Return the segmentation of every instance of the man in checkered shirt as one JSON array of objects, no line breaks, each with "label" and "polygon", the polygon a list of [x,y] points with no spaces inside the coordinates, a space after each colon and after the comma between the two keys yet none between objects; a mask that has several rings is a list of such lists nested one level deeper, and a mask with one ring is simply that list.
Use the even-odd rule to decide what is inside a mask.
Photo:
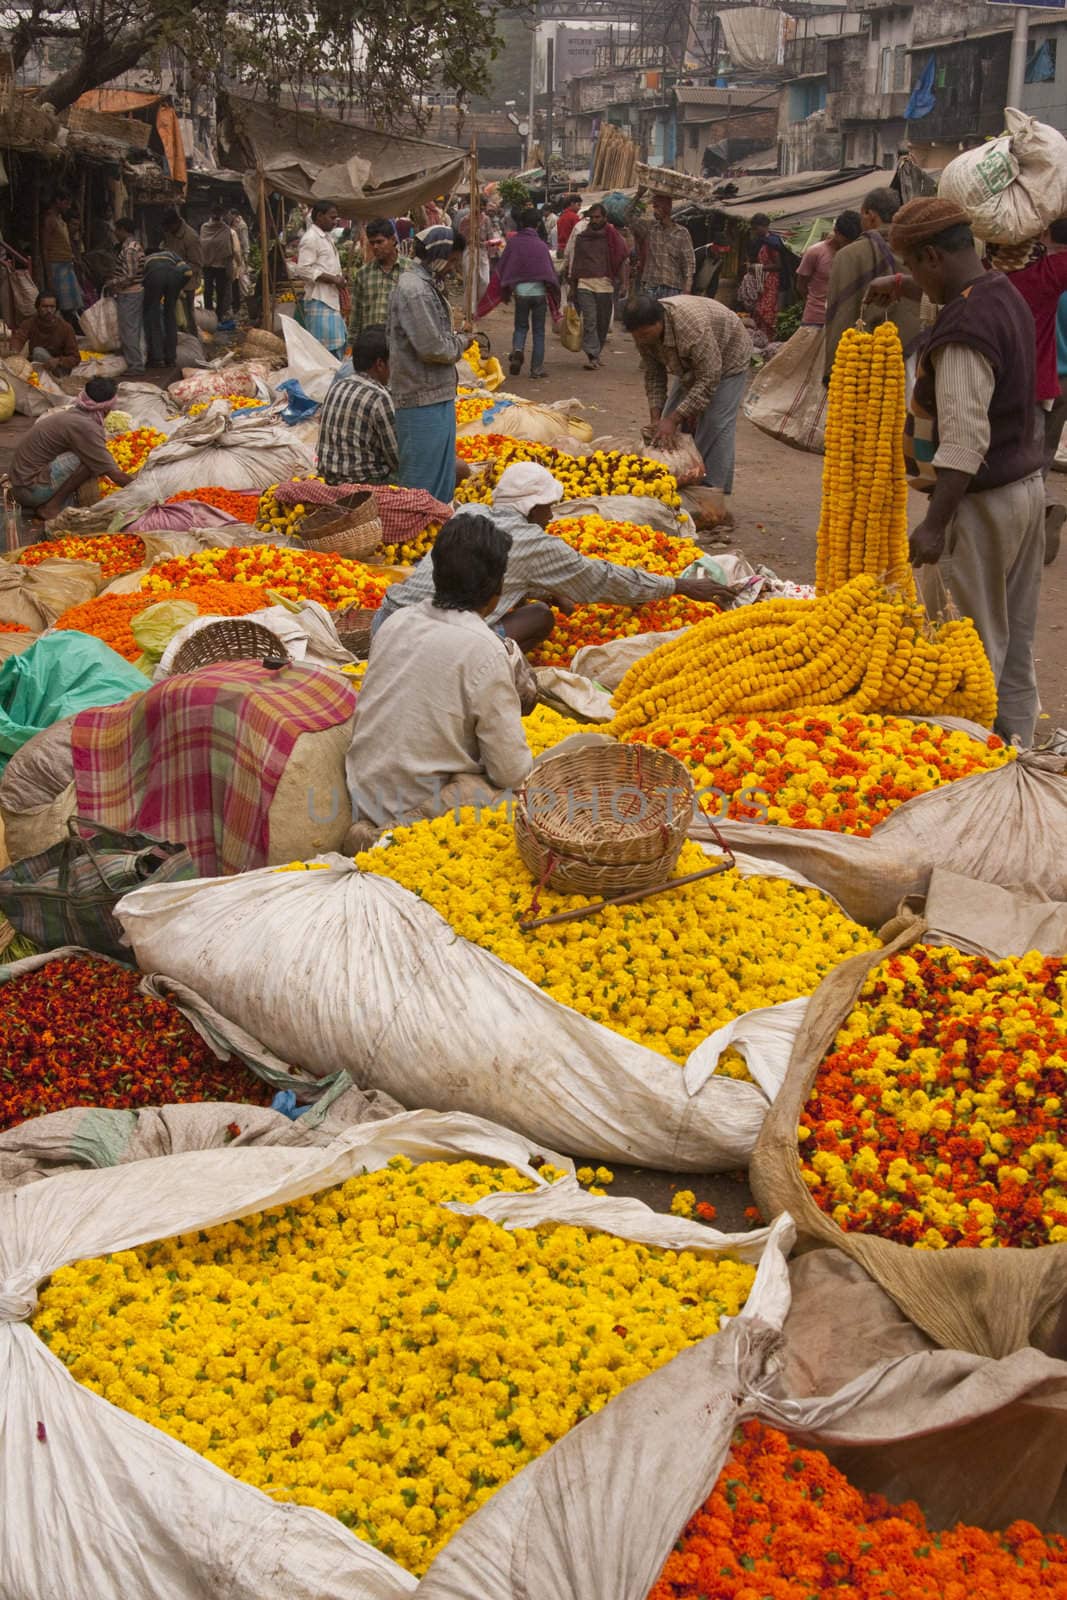
[{"label": "man in checkered shirt", "polygon": [[635,210],[645,191],[642,186],[627,211],[627,219],[637,242],[639,279],[642,291],[657,298],[690,293],[695,275],[695,254],[692,238],[687,228],[672,219],[672,201],[669,193],[658,191],[651,196],[652,218],[648,220],[635,216]]},{"label": "man in checkered shirt", "polygon": [[328,484],[352,483],[367,484],[396,484],[398,476],[398,456],[393,402],[386,387],[389,376],[388,346],[384,329],[372,327],[363,330],[355,340],[352,353],[354,376],[335,380],[328,391],[321,410],[317,466]]}]

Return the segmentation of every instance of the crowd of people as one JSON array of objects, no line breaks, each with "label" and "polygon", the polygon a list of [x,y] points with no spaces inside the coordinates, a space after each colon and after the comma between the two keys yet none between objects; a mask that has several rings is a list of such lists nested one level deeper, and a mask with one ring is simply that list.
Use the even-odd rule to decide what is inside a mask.
[{"label": "crowd of people", "polygon": [[[757,346],[773,336],[784,300],[802,299],[801,328],[818,330],[825,347],[817,382],[828,383],[841,335],[858,321],[891,318],[901,334],[910,410],[904,448],[911,485],[929,497],[911,536],[911,553],[932,603],[951,598],[976,623],[998,681],[998,733],[1028,745],[1038,709],[1033,643],[1042,566],[1055,557],[1065,508],[1046,502],[1044,482],[1067,412],[1067,218],[1025,248],[979,253],[966,214],[946,200],[922,199],[903,205],[892,188],[876,188],[798,257],[764,214],[751,219],[736,310],[694,289],[696,265],[691,233],[673,217],[670,195],[639,193],[614,223],[603,204],[567,195],[559,213],[527,205],[505,222],[485,205],[472,239],[470,209],[425,208],[422,227],[405,218],[371,220],[362,230],[362,252],[351,262],[335,205],[320,202],[289,215],[285,235],[303,291],[304,325],[342,364],[321,408],[317,463],[326,483],[399,484],[449,504],[466,469],[456,459],[456,374],[473,329],[448,298],[468,251],[477,251],[478,316],[502,303],[514,305],[509,372],[520,375],[530,345],[530,377],[545,376],[547,323],[574,307],[587,369],[596,371],[614,323],[632,339],[648,401],[647,437],[669,456],[687,434],[703,462],[705,482],[729,494],[733,486],[736,422]],[[543,468],[512,466],[501,476],[490,515],[466,511],[404,587],[390,590],[376,629],[403,650],[406,672],[432,677],[457,643],[455,613],[472,614],[520,654],[541,644],[553,626],[553,607],[597,600],[638,606],[665,593],[704,590],[585,559],[543,532],[561,487]],[[156,249],[147,256],[128,217],[116,221],[115,269],[108,279],[129,368],[157,365],[174,363],[178,303],[203,284],[204,301],[223,320],[232,313],[249,257],[247,225],[217,206],[199,231],[169,211]],[[42,420],[15,456],[11,474],[17,500],[47,519],[81,481],[100,473],[125,481],[103,448],[102,421],[112,395],[98,379],[69,411]],[[78,359],[76,289],[65,229],[66,201],[60,196],[46,212],[49,281],[16,338],[48,371],[69,372]],[[466,524],[481,576],[467,588],[450,568]],[[505,239],[486,280],[479,258],[500,233]],[[506,755],[480,764],[482,778],[513,769]],[[448,734],[474,761],[475,731]],[[386,716],[393,690],[380,688]]]}]

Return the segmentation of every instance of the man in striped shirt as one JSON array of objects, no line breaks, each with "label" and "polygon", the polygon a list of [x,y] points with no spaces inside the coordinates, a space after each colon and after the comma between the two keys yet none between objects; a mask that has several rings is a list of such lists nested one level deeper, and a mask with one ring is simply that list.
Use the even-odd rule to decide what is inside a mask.
[{"label": "man in striped shirt", "polygon": [[352,354],[354,376],[336,379],[329,389],[321,410],[317,465],[327,483],[395,484],[399,474],[394,405],[386,387],[389,376],[388,346],[383,328],[364,328],[355,341]]}]

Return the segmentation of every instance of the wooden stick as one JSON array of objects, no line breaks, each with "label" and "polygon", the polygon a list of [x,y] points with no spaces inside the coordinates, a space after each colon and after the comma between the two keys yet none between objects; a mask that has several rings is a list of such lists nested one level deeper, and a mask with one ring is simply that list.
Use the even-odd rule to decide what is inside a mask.
[{"label": "wooden stick", "polygon": [[259,190],[258,203],[260,230],[262,287],[262,325],[265,331],[273,331],[273,310],[270,287],[270,258],[265,179],[261,167],[258,172],[259,180]]},{"label": "wooden stick", "polygon": [[477,290],[480,260],[480,193],[478,177],[477,132],[471,134],[471,143],[468,163],[470,187],[470,207],[468,223],[464,293],[464,312],[466,320],[473,328],[478,301]]},{"label": "wooden stick", "polygon": [[657,884],[643,890],[633,892],[574,909],[519,923],[520,932],[525,933],[542,926],[578,920],[597,914],[610,907],[626,905],[678,888],[726,871],[735,866],[736,862],[731,852],[726,859],[712,867]]}]

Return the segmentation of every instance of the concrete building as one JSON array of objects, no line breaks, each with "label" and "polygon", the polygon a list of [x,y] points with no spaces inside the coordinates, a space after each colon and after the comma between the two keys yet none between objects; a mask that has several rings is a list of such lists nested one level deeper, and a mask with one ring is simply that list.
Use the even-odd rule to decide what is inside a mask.
[{"label": "concrete building", "polygon": [[[785,47],[786,82],[781,104],[779,139],[782,172],[873,165],[893,170],[900,150],[908,144],[933,165],[945,164],[967,139],[1000,132],[1007,89],[1013,7],[949,0],[913,5],[889,4],[882,0],[849,0],[849,4],[794,20]],[[1067,14],[1031,10],[1028,70],[1021,108],[1067,131]],[[922,115],[907,116],[913,92],[932,62],[931,105]]]},{"label": "concrete building", "polygon": [[563,124],[563,154],[569,166],[579,167],[590,160],[602,121],[616,125],[639,146],[640,159],[648,163],[700,175],[710,170],[721,171],[731,156],[739,158],[773,143],[778,125],[778,87],[725,88],[699,83],[659,68],[629,65],[583,75],[569,84]]}]

